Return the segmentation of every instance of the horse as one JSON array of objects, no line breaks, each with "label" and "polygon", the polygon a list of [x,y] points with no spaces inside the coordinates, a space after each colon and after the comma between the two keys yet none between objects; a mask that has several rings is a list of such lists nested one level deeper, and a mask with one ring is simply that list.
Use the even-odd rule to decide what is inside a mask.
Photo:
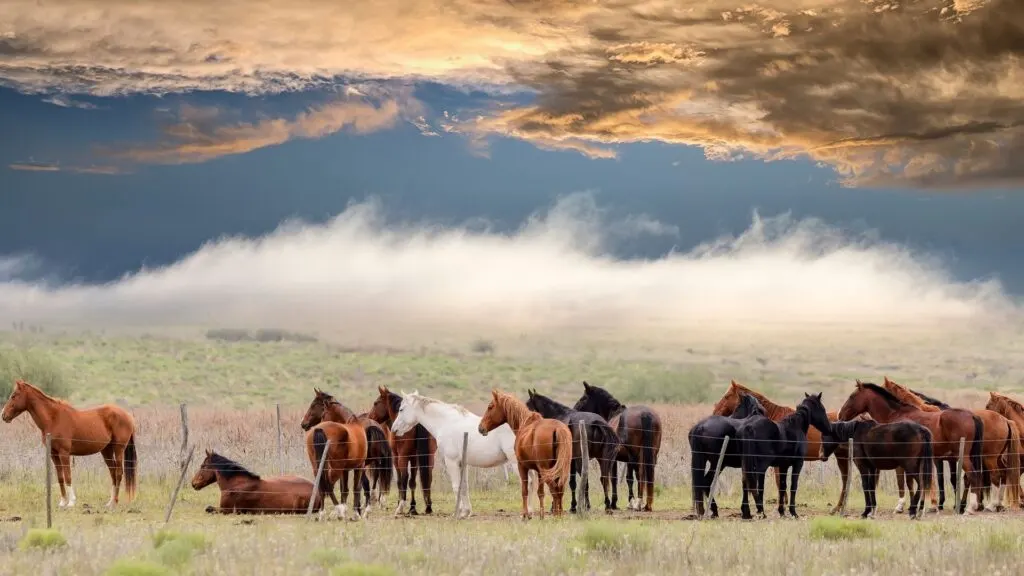
[{"label": "horse", "polygon": [[[600,470],[606,511],[610,510],[611,502],[608,494],[611,471],[615,464],[617,455],[621,447],[618,436],[605,419],[591,412],[578,412],[546,396],[539,394],[534,390],[528,390],[529,398],[526,403],[526,407],[546,418],[554,418],[568,425],[572,434],[573,458],[570,475],[571,513],[577,513],[576,476],[580,474],[582,469],[579,430],[579,424],[582,420],[586,431],[588,454],[593,459],[597,459]],[[589,488],[584,495],[587,508],[590,508]]]},{"label": "horse", "polygon": [[[367,435],[365,429],[357,422],[343,423],[324,421],[308,430],[306,436],[306,452],[315,477],[326,450],[326,457],[318,485],[318,489],[321,499],[327,494],[335,506],[330,516],[336,516],[343,520],[347,518],[347,504],[349,489],[349,472],[352,473],[353,506],[357,516],[353,519],[365,518],[369,511],[369,501],[365,513],[361,509],[359,487],[364,473],[368,450]],[[340,481],[341,502],[334,496],[334,484]],[[324,509],[320,510],[320,519],[324,518]]]},{"label": "horse", "polygon": [[[250,471],[240,464],[210,450],[206,450],[206,456],[191,482],[193,489],[198,491],[214,483],[218,485],[220,492],[219,508],[208,507],[207,511],[211,513],[232,514],[297,514],[306,513],[309,505],[310,499],[314,494],[314,484],[307,479],[293,475],[286,475],[264,478]],[[320,511],[323,501],[321,495],[317,492],[313,505],[314,510]]]},{"label": "horse", "polygon": [[[460,466],[462,461],[463,433],[469,434],[466,450],[466,465],[481,468],[491,468],[516,462],[515,434],[507,425],[498,427],[485,436],[478,433],[480,417],[460,406],[420,395],[417,390],[411,393],[401,392],[402,399],[397,416],[391,427],[392,432],[398,436],[406,435],[417,425],[422,425],[436,440],[439,454],[443,457],[447,473],[452,483],[453,493],[459,494],[461,483]],[[458,518],[469,517],[472,513],[468,489],[456,514]]]},{"label": "horse", "polygon": [[829,431],[822,435],[823,451],[828,455],[853,438],[853,460],[860,473],[866,508],[860,517],[865,518],[873,517],[877,506],[876,492],[879,470],[901,469],[905,471],[908,483],[917,485],[911,492],[910,519],[919,518],[919,511],[923,502],[924,489],[930,489],[932,481],[933,459],[932,434],[926,427],[911,421],[905,421],[883,424],[874,421],[854,420],[834,422]]},{"label": "horse", "polygon": [[[984,438],[984,425],[981,419],[968,411],[956,408],[937,412],[926,412],[902,401],[884,388],[872,383],[864,383],[857,380],[855,388],[842,407],[839,414],[840,420],[849,420],[855,416],[867,412],[877,422],[886,423],[902,420],[910,420],[923,425],[929,429],[933,438],[933,458],[942,459],[956,456],[959,448],[959,439],[964,438],[969,448],[969,456],[963,463],[964,473],[967,483],[980,501],[980,492],[983,485],[982,470],[982,442]],[[967,491],[965,489],[957,506],[958,513],[966,513]],[[933,486],[930,492],[933,504],[937,505]]]},{"label": "horse", "polygon": [[[796,411],[793,407],[777,404],[758,392],[732,380],[727,390],[714,406],[712,414],[720,416],[731,416],[738,405],[742,394],[747,394],[755,397],[765,410],[768,418],[777,422]],[[846,446],[840,446],[834,453],[841,476],[841,491],[837,504],[830,510],[830,514],[837,514],[847,500],[847,479],[849,472],[849,463]],[[828,460],[821,457],[821,437],[822,431],[812,425],[807,434],[807,449],[805,457],[805,461]],[[827,413],[829,421],[837,421],[838,413],[833,411]],[[777,487],[781,481],[779,469],[773,468]]]},{"label": "horse", "polygon": [[[986,405],[986,409],[995,411],[1007,418],[1018,432],[1019,444],[1019,451],[1024,453],[1024,437],[1020,433],[1024,428],[1024,405],[1008,396],[995,392],[990,392],[990,398]],[[1024,499],[1022,499],[1019,506],[1024,509]]]},{"label": "horse", "polygon": [[[621,445],[617,460],[627,463],[626,478],[629,496],[628,508],[632,510],[651,512],[654,494],[654,474],[661,445],[662,433],[661,419],[655,411],[645,406],[626,407],[605,390],[583,381],[584,393],[572,408],[577,411],[594,413],[602,417],[617,431]],[[617,510],[617,492],[618,474],[617,467],[612,468],[612,498],[610,510]],[[633,494],[633,479],[637,480],[637,498]],[[646,502],[641,505],[646,494]]]},{"label": "horse", "polygon": [[688,432],[688,439],[691,455],[692,489],[695,511],[697,517],[703,517],[705,513],[704,500],[708,497],[712,518],[718,518],[718,506],[710,491],[714,473],[719,464],[719,455],[726,436],[731,438],[720,466],[732,468],[741,468],[741,452],[736,432],[746,418],[755,415],[765,416],[766,411],[754,396],[741,392],[738,405],[731,416],[712,415],[697,422]]},{"label": "horse", "polygon": [[[358,423],[365,431],[367,442],[367,469],[360,484],[363,488],[367,505],[367,512],[369,512],[371,487],[367,476],[373,476],[372,491],[377,495],[375,499],[382,509],[386,508],[386,499],[390,489],[393,467],[393,454],[386,430],[379,424],[365,414],[357,415],[330,394],[314,388],[315,395],[301,422],[301,427],[305,431],[324,421],[343,423]],[[357,484],[352,489],[358,489]]]},{"label": "horse", "polygon": [[547,484],[553,503],[552,515],[559,516],[564,512],[562,502],[564,490],[569,479],[573,455],[572,436],[568,426],[562,421],[543,417],[538,413],[530,411],[525,404],[512,395],[493,388],[492,399],[478,425],[478,432],[485,437],[492,430],[506,423],[515,434],[515,448],[522,493],[522,519],[530,519],[528,502],[529,496],[528,478],[530,470],[536,470],[540,480],[537,484],[536,491],[539,502],[538,514],[542,520],[544,516],[543,484]]},{"label": "horse", "polygon": [[[418,515],[415,495],[417,471],[420,475],[423,497],[426,505],[425,514],[432,514],[431,484],[437,441],[423,426],[419,424],[402,436],[392,434],[392,450],[395,456],[399,501],[395,512],[396,516],[407,509],[410,515]],[[368,413],[369,417],[385,428],[388,433],[397,416],[402,400],[399,394],[389,391],[386,386],[378,386],[379,395]],[[407,489],[411,495],[411,502],[406,499]]]},{"label": "horse", "polygon": [[831,427],[821,398],[822,394],[810,395],[805,393],[805,397],[793,413],[776,422],[761,414],[747,417],[737,429],[737,436],[739,440],[744,481],[744,494],[741,510],[743,519],[751,519],[747,495],[752,491],[759,518],[765,518],[763,499],[765,473],[769,467],[774,466],[779,470],[779,491],[778,512],[781,518],[785,516],[785,498],[787,474],[792,468],[792,474],[788,504],[791,517],[797,518],[795,500],[799,478],[806,455],[808,430],[812,424],[820,430]]},{"label": "horse", "polygon": [[[984,433],[982,459],[984,487],[994,491],[994,483],[998,483],[995,501],[984,508],[991,512],[1004,510],[1003,501],[1005,495],[1014,507],[1020,503],[1019,479],[1021,471],[1020,438],[1017,428],[999,412],[986,409],[969,409],[973,414],[981,419],[984,425]],[[900,385],[885,377],[884,384],[885,388],[902,401],[925,411],[942,410],[936,406],[927,404],[924,400]],[[939,510],[943,507],[944,491],[941,467],[938,472],[939,480]],[[952,471],[956,460],[945,460],[951,469],[950,475],[955,490],[956,484],[956,475]],[[902,494],[903,481],[902,474],[898,472],[897,479]],[[982,500],[977,502],[978,510],[982,505]]]},{"label": "horse", "polygon": [[5,423],[9,423],[26,411],[40,430],[44,446],[47,434],[51,435],[50,457],[54,465],[61,494],[58,506],[72,508],[77,502],[72,484],[71,457],[101,454],[108,468],[112,483],[110,497],[105,507],[112,510],[119,502],[119,490],[123,478],[129,503],[133,500],[136,492],[138,463],[135,441],[135,425],[133,417],[124,409],[111,403],[88,409],[76,409],[65,401],[51,397],[38,388],[18,378],[0,415]]}]

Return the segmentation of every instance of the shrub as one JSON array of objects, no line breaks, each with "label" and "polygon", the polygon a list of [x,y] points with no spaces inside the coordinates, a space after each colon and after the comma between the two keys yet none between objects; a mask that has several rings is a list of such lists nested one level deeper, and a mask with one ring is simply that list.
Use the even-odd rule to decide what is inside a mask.
[{"label": "shrub", "polygon": [[495,346],[492,341],[483,339],[476,339],[471,345],[471,351],[476,354],[489,355],[495,353]]},{"label": "shrub", "polygon": [[851,540],[865,538],[872,538],[878,535],[878,529],[868,521],[862,520],[849,520],[832,517],[818,517],[811,520],[810,533],[811,538],[822,540]]},{"label": "shrub", "polygon": [[345,551],[335,548],[317,548],[312,551],[309,558],[313,563],[325,568],[341,564],[349,560],[349,556]]},{"label": "shrub", "polygon": [[209,543],[205,535],[201,533],[182,532],[182,533],[166,530],[160,530],[153,535],[153,540],[154,548],[159,549],[171,543],[180,543],[185,546],[194,551],[203,551],[208,547]]},{"label": "shrub", "polygon": [[330,572],[330,576],[393,576],[397,573],[390,567],[378,564],[367,564],[355,562],[350,562],[334,568]]},{"label": "shrub", "polygon": [[22,379],[38,387],[48,394],[58,397],[65,398],[70,394],[70,387],[65,379],[63,371],[60,366],[52,357],[38,350],[28,350],[0,349],[0,399],[5,400],[9,395],[16,379]]},{"label": "shrub", "polygon": [[174,568],[181,568],[190,562],[196,550],[188,541],[179,539],[166,542],[156,550],[156,556],[159,562],[166,566]]},{"label": "shrub", "polygon": [[588,550],[607,553],[620,554],[645,551],[651,547],[651,536],[648,530],[639,526],[633,526],[599,521],[587,525],[580,538],[581,544]]},{"label": "shrub", "polygon": [[240,329],[224,328],[226,329],[212,329],[207,331],[206,338],[212,340],[219,340],[232,342],[247,341],[252,340],[248,330]]},{"label": "shrub", "polygon": [[168,576],[172,574],[171,570],[161,565],[149,561],[128,559],[120,559],[110,566],[105,573],[106,576]]},{"label": "shrub", "polygon": [[19,548],[23,550],[34,548],[47,550],[65,546],[67,542],[64,536],[58,531],[54,529],[30,529],[19,543]]}]

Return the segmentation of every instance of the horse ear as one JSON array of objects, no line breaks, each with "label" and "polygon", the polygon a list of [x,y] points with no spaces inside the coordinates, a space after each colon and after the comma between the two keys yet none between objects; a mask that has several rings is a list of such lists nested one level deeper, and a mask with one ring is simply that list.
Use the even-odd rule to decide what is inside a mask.
[{"label": "horse ear", "polygon": [[859,378],[857,379],[855,379],[856,384],[858,388],[862,386],[862,384],[863,384]]},{"label": "horse ear", "polygon": [[733,378],[731,381],[730,387],[732,388],[736,388],[738,385],[738,384]]},{"label": "horse ear", "polygon": [[819,401],[821,401],[823,393],[821,392],[819,392],[816,396]]},{"label": "horse ear", "polygon": [[205,452],[208,457],[211,456],[212,456],[213,453],[212,452],[208,447],[206,450],[205,448]]},{"label": "horse ear", "polygon": [[811,396],[805,392],[805,398],[809,398]]},{"label": "horse ear", "polygon": [[884,382],[885,384],[889,384],[893,382],[886,376],[884,376]]},{"label": "horse ear", "polygon": [[583,386],[586,391],[589,391],[591,387],[586,381],[583,381]]},{"label": "horse ear", "polygon": [[378,386],[378,391],[380,395],[385,395],[387,394],[387,390],[386,387],[380,386]]}]

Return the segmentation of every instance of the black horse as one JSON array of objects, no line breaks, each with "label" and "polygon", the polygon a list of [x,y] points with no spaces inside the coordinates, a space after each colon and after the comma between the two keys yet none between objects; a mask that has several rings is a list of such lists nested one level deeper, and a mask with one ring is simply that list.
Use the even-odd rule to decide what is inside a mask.
[{"label": "black horse", "polygon": [[[626,407],[605,390],[583,381],[584,393],[574,406],[574,410],[594,413],[605,419],[617,432],[621,446],[616,460],[627,464],[626,479],[629,495],[628,509],[651,511],[654,492],[654,473],[661,444],[662,428],[660,417],[651,408],[644,406]],[[612,466],[612,496],[610,509],[617,510],[617,492],[618,474],[617,467]],[[637,496],[634,500],[633,479],[637,480]]]},{"label": "black horse", "polygon": [[718,517],[718,509],[716,501],[709,493],[725,436],[731,438],[721,465],[724,468],[741,468],[741,453],[737,433],[739,427],[748,417],[756,415],[765,416],[766,412],[756,398],[748,394],[740,393],[740,403],[730,417],[714,415],[702,419],[689,430],[688,437],[691,454],[692,490],[696,515],[701,518],[705,512],[705,497],[710,499],[709,505],[713,519]]},{"label": "black horse", "polygon": [[[601,474],[601,482],[604,493],[605,509],[611,510],[611,501],[609,497],[609,482],[620,448],[620,442],[615,432],[604,418],[591,412],[580,412],[538,393],[534,390],[528,390],[529,398],[525,404],[530,410],[540,413],[543,417],[556,419],[568,425],[573,437],[573,457],[570,475],[571,501],[570,513],[577,512],[576,479],[582,470],[579,421],[583,421],[586,429],[588,453],[591,459],[597,459]],[[585,494],[586,506],[590,509],[589,488]]]},{"label": "black horse", "polygon": [[744,488],[741,510],[743,519],[752,519],[747,495],[752,491],[759,518],[765,518],[763,502],[765,474],[769,467],[777,467],[779,471],[779,515],[783,516],[788,471],[792,469],[789,502],[789,510],[792,517],[797,518],[795,499],[798,485],[799,475],[803,465],[807,444],[807,432],[810,424],[821,430],[829,430],[830,424],[820,394],[806,395],[794,412],[776,423],[764,416],[753,416],[746,419],[737,431],[740,443]]},{"label": "black horse", "polygon": [[830,430],[822,435],[822,448],[826,459],[840,445],[853,438],[853,458],[861,477],[866,506],[861,518],[872,517],[877,507],[876,490],[880,470],[904,469],[908,487],[911,491],[910,518],[918,518],[924,502],[924,491],[930,489],[932,480],[932,470],[934,463],[931,430],[915,422],[905,421],[883,424],[874,421],[854,420],[834,422]]}]

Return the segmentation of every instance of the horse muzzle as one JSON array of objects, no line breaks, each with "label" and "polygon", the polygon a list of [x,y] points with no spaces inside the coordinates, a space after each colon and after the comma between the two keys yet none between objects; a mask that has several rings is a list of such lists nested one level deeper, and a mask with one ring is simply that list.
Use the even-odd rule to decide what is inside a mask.
[{"label": "horse muzzle", "polygon": [[478,426],[478,433],[482,436],[487,436],[488,430],[481,425],[482,426]]}]

